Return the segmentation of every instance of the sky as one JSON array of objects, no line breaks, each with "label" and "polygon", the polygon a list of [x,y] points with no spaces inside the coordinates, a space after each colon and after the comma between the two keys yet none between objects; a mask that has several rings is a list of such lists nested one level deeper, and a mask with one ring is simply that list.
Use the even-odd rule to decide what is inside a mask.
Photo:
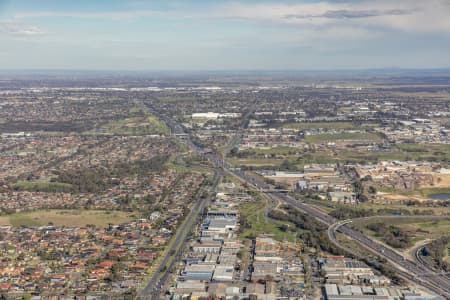
[{"label": "sky", "polygon": [[347,0],[325,1],[303,0],[292,1],[274,0],[237,0],[233,1],[215,0],[163,0],[159,1],[127,0],[0,0],[0,69],[138,70],[143,71],[178,70],[190,71],[209,70],[321,70],[399,68],[450,68],[450,0]]}]

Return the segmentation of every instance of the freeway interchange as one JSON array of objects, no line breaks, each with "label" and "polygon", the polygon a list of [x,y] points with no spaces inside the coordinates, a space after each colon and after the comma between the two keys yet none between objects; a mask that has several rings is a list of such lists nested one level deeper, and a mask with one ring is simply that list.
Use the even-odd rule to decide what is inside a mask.
[{"label": "freeway interchange", "polygon": [[[399,276],[407,280],[425,288],[437,294],[450,299],[450,278],[445,274],[438,273],[433,270],[406,258],[394,250],[364,235],[364,234],[349,227],[350,221],[340,222],[322,211],[312,206],[297,200],[282,192],[273,192],[273,187],[265,182],[261,182],[255,175],[236,169],[224,159],[224,155],[211,152],[207,152],[202,148],[192,142],[190,136],[185,132],[183,127],[167,116],[161,114],[151,107],[147,107],[149,111],[164,121],[172,129],[172,134],[182,140],[191,150],[204,156],[213,166],[216,172],[213,190],[220,179],[218,175],[224,169],[269,197],[292,206],[325,224],[329,227],[328,233],[331,240],[338,247],[344,247],[336,240],[336,231],[340,232],[374,254],[390,262]],[[146,300],[149,295],[153,299],[158,299],[162,288],[166,282],[170,270],[176,260],[172,259],[172,265],[164,271],[163,269],[171,257],[165,257],[155,273],[164,272],[164,274],[157,274],[152,277],[141,294],[141,298]],[[183,234],[177,233],[173,247],[177,257],[181,255],[181,250],[186,239],[187,233]],[[199,219],[199,213],[206,205],[207,201],[201,201],[195,205],[187,219],[192,218]],[[241,130],[239,130],[233,141],[238,141]],[[248,122],[244,119],[241,126],[244,128]],[[195,226],[195,222],[192,222],[191,229]],[[251,114],[247,113],[246,118]],[[350,252],[351,249],[344,249]]]},{"label": "freeway interchange", "polygon": [[[350,238],[366,249],[380,257],[384,258],[394,266],[396,271],[399,276],[418,285],[422,286],[435,293],[450,299],[450,278],[444,274],[437,273],[430,269],[428,269],[409,260],[394,250],[381,244],[371,239],[360,232],[353,229],[347,225],[351,223],[349,220],[341,222],[312,206],[305,203],[300,202],[293,198],[283,193],[271,193],[269,197],[274,197],[286,203],[315,218],[328,226],[333,230],[333,234],[337,229],[346,236]],[[261,190],[271,188],[267,184],[259,182],[252,176],[240,171],[235,171],[233,173],[249,183],[258,185],[256,187]],[[329,233],[330,238],[339,248],[340,243]],[[351,252],[351,249],[345,249],[347,250]]]},{"label": "freeway interchange", "polygon": [[[390,262],[396,269],[397,274],[402,278],[423,286],[432,291],[447,298],[450,298],[450,281],[448,275],[437,272],[424,263],[417,259],[418,264],[408,259],[394,250],[380,243],[375,241],[359,232],[347,226],[355,220],[343,220],[345,221],[336,222],[330,225],[328,229],[328,236],[332,242],[347,251],[352,251],[346,246],[341,244],[336,238],[336,232],[339,231],[357,242],[365,248]],[[384,216],[384,218],[395,218],[391,216]],[[417,257],[418,250],[414,253]],[[370,217],[366,218],[359,218],[362,219],[370,219]],[[394,217],[399,219],[399,216]]]}]

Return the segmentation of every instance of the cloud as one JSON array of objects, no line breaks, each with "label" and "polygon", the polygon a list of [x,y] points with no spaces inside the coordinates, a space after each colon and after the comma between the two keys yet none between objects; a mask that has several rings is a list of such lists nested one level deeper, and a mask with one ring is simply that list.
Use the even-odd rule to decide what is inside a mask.
[{"label": "cloud", "polygon": [[298,4],[252,4],[236,3],[222,7],[222,15],[227,17],[264,22],[270,22],[303,26],[335,26],[378,27],[387,29],[421,33],[442,32],[450,33],[450,0],[399,0],[395,1],[381,0],[365,1],[358,1],[321,2]]},{"label": "cloud", "polygon": [[413,13],[413,10],[395,9],[382,11],[376,10],[349,10],[343,9],[341,10],[331,10],[321,14],[316,15],[292,14],[285,16],[288,19],[307,19],[318,18],[341,19],[353,19],[375,17],[384,16],[388,15],[393,16],[398,16],[405,15]]},{"label": "cloud", "polygon": [[169,19],[180,20],[192,20],[196,19],[209,20],[236,20],[253,22],[274,23],[296,26],[302,29],[314,27],[319,28],[331,27],[338,29],[342,27],[344,31],[352,27],[356,28],[392,30],[416,33],[443,33],[450,34],[450,0],[369,0],[353,1],[355,0],[313,2],[281,3],[274,0],[273,3],[265,2],[261,3],[255,2],[224,2],[207,5],[201,8],[191,9],[184,7],[172,6],[164,10],[141,9],[129,10],[103,10],[87,12],[61,11],[32,11],[16,13],[15,19],[20,20],[31,18],[70,18],[91,19],[122,20],[142,18],[153,16]]},{"label": "cloud", "polygon": [[11,21],[0,21],[0,33],[2,33],[13,36],[38,36],[43,35],[46,33],[38,27],[19,22]]}]

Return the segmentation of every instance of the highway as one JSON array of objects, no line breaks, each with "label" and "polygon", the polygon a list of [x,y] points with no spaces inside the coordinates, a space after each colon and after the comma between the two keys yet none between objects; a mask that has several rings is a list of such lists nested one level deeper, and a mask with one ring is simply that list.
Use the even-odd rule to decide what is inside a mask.
[{"label": "highway", "polygon": [[[219,182],[222,175],[221,171],[216,171],[214,177],[213,183],[211,187],[211,191],[209,195],[203,199],[199,199],[194,205],[185,219],[176,232],[175,239],[166,253],[160,264],[152,275],[145,287],[139,294],[139,299],[159,299],[162,289],[165,285],[172,269],[179,260],[181,256],[183,248],[189,233],[192,232],[195,226],[199,221],[201,216],[200,214],[209,203],[214,195],[215,188]],[[170,264],[168,266],[169,260]]]},{"label": "highway", "polygon": [[[353,240],[366,249],[380,257],[385,259],[393,265],[398,275],[437,294],[450,299],[450,280],[446,275],[439,274],[413,262],[404,257],[395,251],[369,238],[360,232],[349,227],[348,223],[336,226],[339,221],[320,210],[312,206],[297,200],[284,193],[278,192],[264,193],[264,190],[273,190],[272,186],[262,181],[254,175],[247,173],[235,168],[218,154],[214,153],[206,153],[199,147],[193,144],[189,136],[187,134],[184,142],[193,150],[198,152],[203,155],[212,163],[215,168],[222,168],[227,169],[243,181],[251,185],[260,190],[269,197],[276,199],[290,205],[311,216],[330,227],[334,228]],[[149,107],[150,112],[154,114],[166,122],[171,129],[173,134],[186,135],[182,127],[178,124],[168,117],[161,114]],[[244,119],[241,128],[245,128],[246,124]],[[335,239],[332,239],[339,248],[340,245]],[[179,243],[184,243],[184,239],[180,239]],[[182,248],[180,244],[177,249]],[[238,130],[239,135],[241,130]]]},{"label": "highway", "polygon": [[433,268],[427,263],[424,260],[420,254],[422,251],[427,245],[423,245],[414,250],[413,255],[413,257],[416,262],[417,263],[421,265],[425,268],[432,272],[438,271]]},{"label": "highway", "polygon": [[[450,280],[446,275],[439,273],[429,267],[425,267],[421,264],[417,264],[409,260],[394,250],[379,243],[364,235],[358,231],[351,229],[348,225],[352,223],[352,220],[348,220],[337,222],[329,226],[328,233],[329,238],[338,246],[347,251],[351,251],[352,250],[337,241],[336,236],[336,232],[339,231],[351,238],[365,248],[379,256],[384,258],[396,267],[397,274],[401,277],[424,287],[431,291],[447,298],[450,298]],[[370,219],[368,218],[360,218],[363,219]],[[390,216],[388,218],[395,218]]]},{"label": "highway", "polygon": [[[390,262],[395,268],[398,275],[437,294],[450,299],[450,279],[446,276],[429,270],[409,260],[395,251],[369,238],[360,232],[353,229],[348,226],[349,222],[336,226],[340,222],[322,211],[312,206],[297,200],[284,193],[271,193],[270,196],[275,197],[284,202],[300,210],[332,228],[334,227],[342,233],[353,240],[366,249]],[[271,186],[266,183],[261,182],[253,176],[245,172],[238,170],[234,170],[233,173],[240,178],[260,190],[271,189]],[[337,246],[341,246],[335,239],[331,239]],[[346,250],[352,252],[351,248]]]},{"label": "highway", "polygon": [[[438,274],[434,272],[430,274],[430,270],[428,270],[407,259],[395,251],[369,238],[360,232],[352,229],[348,226],[348,222],[337,228],[343,234],[352,239],[365,248],[378,256],[383,258],[390,262],[395,266],[398,274],[408,280],[426,288],[435,293],[450,299],[450,281],[448,277]],[[280,194],[276,194],[282,198],[289,204],[303,211],[330,226],[338,222],[338,221],[322,212],[306,204],[301,203],[294,199],[286,195]],[[427,276],[422,275],[427,274]]]},{"label": "highway", "polygon": [[[170,118],[160,113],[148,104],[144,107],[151,113],[165,122],[171,130],[171,134],[193,151],[202,155],[211,162],[214,168],[214,177],[208,197],[198,200],[191,209],[189,214],[184,221],[179,227],[175,235],[174,240],[170,248],[166,252],[160,264],[154,272],[142,291],[139,292],[138,299],[159,299],[163,288],[166,284],[172,270],[181,257],[183,248],[189,233],[192,232],[195,226],[200,220],[200,213],[207,207],[211,200],[215,195],[216,188],[223,174],[222,169],[223,160],[216,155],[210,154],[205,154],[204,150],[193,143],[190,137],[185,131],[183,127]],[[241,136],[243,130],[248,124],[247,120],[254,110],[254,104],[245,115],[238,131],[226,148],[225,154],[230,151],[238,142]]]},{"label": "highway", "polygon": [[[166,251],[159,265],[153,273],[144,288],[138,293],[138,299],[159,299],[163,289],[170,275],[170,271],[173,270],[174,266],[179,260],[181,258],[183,247],[187,239],[189,233],[193,231],[201,216],[200,213],[207,207],[211,200],[215,195],[216,188],[223,174],[217,161],[213,162],[214,168],[214,178],[207,197],[198,199],[197,200],[186,217],[183,222],[178,228],[170,248]],[[172,134],[189,147],[193,151],[203,153],[200,148],[193,143],[189,138],[184,138],[187,136],[182,126],[181,126],[169,118],[159,113],[149,106],[145,106],[149,111],[164,121],[170,127]]]},{"label": "highway", "polygon": [[422,245],[415,249],[414,248],[413,254],[413,258],[417,264],[421,265],[422,266],[426,269],[429,270],[430,274],[435,274],[435,273],[439,274],[448,278],[450,278],[450,272],[446,272],[446,273],[442,270],[437,269],[432,266],[424,260],[421,254],[420,254],[422,251],[429,243],[428,244]]}]

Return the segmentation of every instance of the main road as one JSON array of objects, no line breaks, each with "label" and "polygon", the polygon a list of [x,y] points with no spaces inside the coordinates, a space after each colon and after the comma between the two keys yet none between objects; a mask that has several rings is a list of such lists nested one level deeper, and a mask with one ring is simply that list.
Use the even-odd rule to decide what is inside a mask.
[{"label": "main road", "polygon": [[[442,274],[434,272],[408,259],[392,249],[366,236],[362,233],[349,227],[350,222],[338,225],[339,221],[315,207],[299,201],[284,193],[266,193],[269,197],[273,197],[287,204],[296,208],[330,227],[335,226],[337,230],[353,240],[361,246],[380,257],[385,259],[392,264],[398,275],[437,294],[450,299],[450,279]],[[273,189],[269,184],[260,181],[257,177],[252,174],[238,170],[233,169],[233,174],[262,192]],[[335,239],[331,239],[337,246],[341,246]],[[224,164],[226,167],[230,164]]]},{"label": "main road", "polygon": [[[181,142],[185,144],[190,150],[198,153],[204,156],[214,166],[214,178],[210,187],[210,191],[208,196],[202,199],[198,199],[178,229],[173,240],[169,244],[169,248],[164,252],[164,256],[159,264],[154,271],[143,289],[138,294],[138,299],[159,299],[162,292],[162,288],[166,285],[168,279],[171,271],[180,258],[189,233],[192,232],[195,226],[200,220],[200,214],[206,208],[213,197],[217,186],[223,174],[222,169],[223,159],[214,154],[207,153],[200,147],[193,143],[188,133],[186,133],[184,127],[179,124],[169,117],[159,112],[149,105],[145,105],[145,109],[165,122],[171,130],[171,134]],[[242,134],[242,130],[248,125],[248,119],[254,110],[254,103],[244,116],[239,128],[224,151],[224,157],[237,144]]]},{"label": "main road", "polygon": [[[170,271],[173,270],[175,264],[179,261],[185,244],[189,234],[191,233],[201,217],[200,213],[204,211],[215,194],[214,193],[223,173],[217,161],[212,161],[214,168],[214,177],[207,197],[197,199],[197,200],[191,208],[189,213],[186,217],[183,222],[178,228],[173,239],[169,244],[169,248],[164,252],[164,256],[150,277],[144,288],[138,292],[138,299],[151,299],[155,300],[159,299],[163,289],[170,275]],[[203,153],[201,148],[193,143],[185,132],[183,127],[175,122],[171,119],[161,114],[149,106],[145,106],[149,111],[164,121],[170,128],[174,136],[189,147],[193,151]]]},{"label": "main road", "polygon": [[426,269],[430,271],[431,274],[437,273],[448,278],[450,278],[450,272],[447,272],[441,269],[436,268],[431,265],[426,261],[423,258],[421,254],[422,252],[431,242],[427,242],[429,243],[420,246],[412,250],[412,256],[416,263],[422,266]]},{"label": "main road", "polygon": [[[380,257],[385,259],[391,263],[397,274],[406,279],[435,293],[450,299],[450,282],[449,278],[438,273],[429,270],[404,257],[395,251],[369,238],[362,233],[353,229],[346,224],[343,224],[335,229],[347,236],[363,247]],[[232,169],[232,173],[243,181],[264,192],[264,190],[273,190],[272,186],[262,181],[253,174],[251,174],[232,168],[233,166],[223,159],[223,156],[216,153],[204,153],[203,149],[192,143],[190,136],[186,134],[182,126],[177,123],[167,116],[163,115],[149,107],[150,112],[151,112],[166,122],[172,130],[172,133],[185,137],[184,141],[192,150],[196,151],[205,156],[213,165],[216,169],[222,167],[226,169]],[[311,216],[330,227],[335,225],[339,221],[315,207],[299,201],[284,193],[274,193],[266,193],[266,195],[290,205]],[[246,120],[242,121],[241,129],[246,127]],[[246,119],[251,114],[246,114]],[[181,238],[180,243],[185,241]],[[181,249],[179,244],[177,249]]]},{"label": "main road", "polygon": [[[395,219],[402,218],[408,218],[407,216],[403,217],[399,216],[373,216],[375,217],[356,218],[358,219],[339,221],[330,225],[328,229],[328,236],[333,243],[347,251],[353,251],[349,247],[340,243],[336,237],[336,232],[339,231],[350,237],[366,249],[389,261],[392,265],[396,267],[396,271],[399,276],[423,286],[427,288],[427,289],[445,297],[450,298],[450,281],[447,275],[440,272],[436,272],[418,260],[419,264],[409,260],[404,256],[393,249],[378,242],[349,227],[350,224],[359,220],[369,220],[373,218]],[[423,216],[422,218],[448,218],[448,216]]]}]

